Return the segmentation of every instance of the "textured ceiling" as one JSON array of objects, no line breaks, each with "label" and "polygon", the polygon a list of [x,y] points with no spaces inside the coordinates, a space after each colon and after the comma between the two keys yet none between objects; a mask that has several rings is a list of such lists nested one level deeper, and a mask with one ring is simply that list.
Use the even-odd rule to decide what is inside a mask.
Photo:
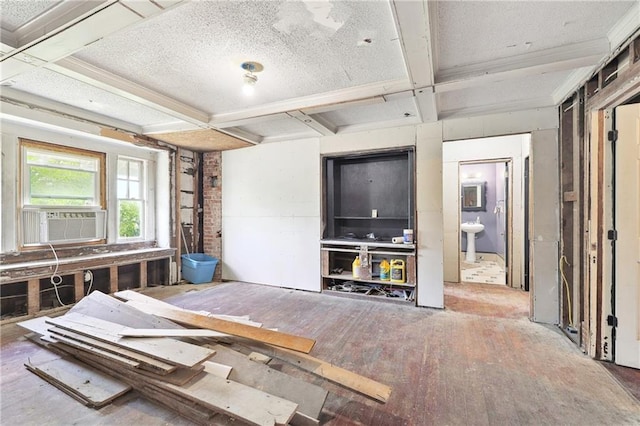
[{"label": "textured ceiling", "polygon": [[[241,0],[233,1],[144,0],[41,1],[31,0],[0,0],[2,71],[1,101],[22,106],[25,115],[39,108],[97,122],[109,127],[152,136],[163,134],[174,143],[201,149],[228,149],[246,145],[218,135],[217,130],[250,143],[298,139],[492,113],[554,107],[589,77],[616,48],[640,31],[640,4],[636,1],[422,1],[418,0],[334,1]],[[243,71],[239,65],[247,60],[262,63],[253,97],[242,94]]]},{"label": "textured ceiling", "polygon": [[[256,105],[281,101],[374,82],[407,77],[398,36],[395,27],[390,6],[387,2],[318,2],[310,3],[271,1],[207,1],[187,4],[167,12],[159,19],[152,19],[97,42],[74,56],[138,83],[157,88],[160,92],[213,114],[237,110]],[[254,96],[238,98],[244,72],[239,66],[245,61],[257,61],[265,67],[258,75],[259,83]]]},{"label": "textured ceiling", "polygon": [[581,1],[499,1],[495,2],[481,1],[447,1],[438,3],[437,14],[439,44],[438,49],[438,68],[442,70],[462,65],[486,62],[497,59],[601,38],[636,2],[632,1]]}]

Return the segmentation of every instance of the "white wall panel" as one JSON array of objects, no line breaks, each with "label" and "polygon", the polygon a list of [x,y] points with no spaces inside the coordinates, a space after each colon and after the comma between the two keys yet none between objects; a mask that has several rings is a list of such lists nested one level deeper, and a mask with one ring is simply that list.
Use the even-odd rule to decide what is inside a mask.
[{"label": "white wall panel", "polygon": [[319,144],[317,138],[303,141],[288,141],[223,152],[223,255],[223,279],[228,279],[315,291],[320,291],[320,167]]},{"label": "white wall panel", "polygon": [[554,130],[532,132],[531,147],[531,179],[532,183],[531,198],[531,233],[532,283],[531,287],[532,295],[532,317],[534,321],[552,324],[559,324],[559,317],[560,295],[558,270],[559,218],[559,201],[560,197],[558,155],[558,133]]},{"label": "white wall panel", "polygon": [[442,131],[441,122],[417,126],[416,149],[416,174],[417,244],[417,305],[422,306],[440,308],[444,308],[443,255],[443,201],[442,190],[443,186],[442,177]]},{"label": "white wall panel", "polygon": [[335,136],[324,137],[321,139],[320,150],[321,154],[328,154],[348,152],[355,152],[363,150],[367,150],[386,149],[396,147],[411,146],[415,145],[417,126],[405,126],[400,127],[362,132],[357,133],[339,134]]}]

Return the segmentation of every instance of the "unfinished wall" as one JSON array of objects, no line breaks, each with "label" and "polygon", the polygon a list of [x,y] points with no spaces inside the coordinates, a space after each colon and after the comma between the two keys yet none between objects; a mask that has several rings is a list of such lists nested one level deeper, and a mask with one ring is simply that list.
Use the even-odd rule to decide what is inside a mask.
[{"label": "unfinished wall", "polygon": [[220,260],[213,277],[213,281],[219,281],[223,278],[223,274],[222,231],[222,152],[209,152],[203,154],[202,166],[203,170],[202,188],[203,194],[203,248],[205,253]]}]

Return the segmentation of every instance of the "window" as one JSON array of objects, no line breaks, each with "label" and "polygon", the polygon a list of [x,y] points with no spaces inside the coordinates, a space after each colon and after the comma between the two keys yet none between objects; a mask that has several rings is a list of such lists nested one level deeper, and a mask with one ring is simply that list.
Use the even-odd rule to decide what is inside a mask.
[{"label": "window", "polygon": [[119,157],[117,164],[117,187],[118,209],[118,234],[120,238],[138,238],[143,236],[144,218],[145,185],[144,177],[145,163],[141,160]]},{"label": "window", "polygon": [[104,196],[103,191],[105,155],[100,153],[30,141],[22,141],[23,191],[22,205],[26,207],[66,207],[82,208],[86,207],[101,208],[104,204]]}]

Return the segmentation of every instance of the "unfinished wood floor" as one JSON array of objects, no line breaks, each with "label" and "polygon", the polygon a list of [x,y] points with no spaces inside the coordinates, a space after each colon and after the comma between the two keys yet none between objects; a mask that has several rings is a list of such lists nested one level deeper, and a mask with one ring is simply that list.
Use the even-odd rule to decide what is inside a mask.
[{"label": "unfinished wood floor", "polygon": [[[252,319],[283,331],[315,338],[318,342],[310,354],[394,387],[389,402],[381,404],[286,365],[273,364],[278,368],[321,385],[330,391],[321,419],[325,425],[558,425],[640,424],[640,404],[611,375],[601,364],[589,358],[555,328],[532,323],[527,318],[528,295],[517,290],[481,284],[446,285],[446,310],[434,310],[240,283],[225,283],[220,285],[180,286],[148,289],[146,293],[186,308],[207,310],[214,313],[236,315],[249,314]],[[26,370],[22,364],[39,349],[22,337],[26,333],[13,324],[2,326],[0,423],[4,424],[35,425],[104,425],[127,424],[156,425],[186,425],[190,422],[132,393],[99,410],[86,408]]]}]

